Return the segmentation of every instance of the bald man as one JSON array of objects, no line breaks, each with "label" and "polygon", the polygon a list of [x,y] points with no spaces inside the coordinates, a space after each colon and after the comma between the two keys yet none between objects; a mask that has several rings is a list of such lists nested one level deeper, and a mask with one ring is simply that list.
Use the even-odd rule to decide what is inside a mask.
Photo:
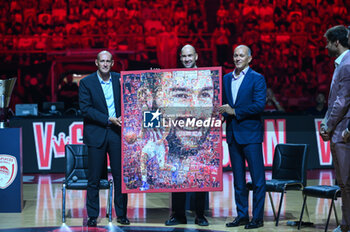
[{"label": "bald man", "polygon": [[[186,192],[178,192],[176,193],[172,193],[172,213],[170,218],[165,223],[166,226],[169,226],[181,224],[187,224],[186,211],[185,213],[186,203]],[[209,224],[207,220],[204,215],[205,206],[206,192],[195,192],[194,194],[196,218],[195,219],[195,224],[202,226],[208,226]],[[195,49],[192,45],[187,44],[181,49],[180,60],[184,68],[197,68],[196,62],[198,58],[198,55]],[[182,146],[186,146],[183,143]]]},{"label": "bald man", "polygon": [[181,49],[180,60],[184,68],[197,68],[196,62],[198,59],[198,55],[195,49],[192,45],[187,44]]},{"label": "bald man", "polygon": [[121,121],[120,83],[119,80],[120,74],[110,71],[114,64],[113,58],[111,53],[107,51],[101,51],[97,56],[95,63],[98,70],[82,79],[79,88],[79,104],[84,120],[83,141],[88,147],[88,165],[89,171],[86,206],[89,219],[87,225],[94,228],[97,224],[97,219],[100,211],[99,202],[99,185],[101,177],[106,170],[106,166],[107,152],[109,155],[110,164],[114,183],[114,202],[117,218],[117,222],[121,224],[130,224],[127,216],[127,195],[121,193]]},{"label": "bald man", "polygon": [[[245,225],[245,229],[251,229],[258,228],[263,226],[264,205],[265,197],[265,184],[266,186],[264,167],[262,148],[263,136],[263,127],[260,115],[264,110],[266,99],[266,83],[264,77],[249,67],[252,57],[250,48],[245,45],[240,45],[235,48],[233,58],[235,69],[234,71],[225,75],[223,79],[223,105],[219,108],[219,112],[222,113],[226,121],[226,139],[228,144],[230,157],[234,179],[235,198],[237,210],[237,217],[231,222],[226,224],[227,227],[235,227]],[[246,186],[246,172],[245,161],[247,161],[253,185],[253,216],[251,221],[249,221],[248,206],[248,198],[249,192]]]}]

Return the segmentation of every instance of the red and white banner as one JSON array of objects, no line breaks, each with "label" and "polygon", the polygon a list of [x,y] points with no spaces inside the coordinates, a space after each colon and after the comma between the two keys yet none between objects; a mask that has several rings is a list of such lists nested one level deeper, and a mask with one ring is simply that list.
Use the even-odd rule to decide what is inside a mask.
[{"label": "red and white banner", "polygon": [[[47,118],[24,118],[16,120],[10,121],[11,127],[22,127],[23,161],[23,173],[64,172],[64,146],[67,144],[82,144],[83,126],[82,118],[69,118],[71,119],[61,118],[53,119]],[[329,168],[332,164],[332,159],[329,142],[324,142],[318,132],[321,121],[321,119],[310,116],[277,116],[271,117],[267,116],[263,116],[263,121],[265,128],[263,146],[264,162],[266,167],[272,167],[274,148],[277,143],[305,143],[310,145],[308,165],[311,169],[320,168]],[[225,140],[225,134],[223,134],[221,144],[223,150],[222,157],[222,163],[223,167],[230,167],[230,160],[226,141]],[[125,134],[124,140],[128,135],[132,142],[134,134]],[[154,139],[161,136],[156,133],[151,133]],[[129,153],[133,154],[137,149]],[[141,118],[143,115],[137,115]]]},{"label": "red and white banner", "polygon": [[83,122],[74,122],[70,124],[69,129],[69,134],[59,131],[57,137],[55,134],[55,122],[33,122],[33,128],[35,148],[38,167],[39,170],[50,170],[53,157],[54,158],[65,158],[65,145],[70,144],[82,144],[83,128]]},{"label": "red and white banner", "polygon": [[330,147],[330,142],[328,141],[323,141],[322,137],[320,136],[319,131],[322,120],[323,119],[315,119],[315,135],[317,142],[318,153],[320,165],[322,166],[327,165],[331,165],[332,163],[332,159]]}]

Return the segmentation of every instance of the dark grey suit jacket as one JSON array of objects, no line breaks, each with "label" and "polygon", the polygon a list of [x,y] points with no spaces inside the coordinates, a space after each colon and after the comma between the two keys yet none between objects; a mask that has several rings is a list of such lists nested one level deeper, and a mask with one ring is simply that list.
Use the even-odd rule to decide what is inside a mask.
[{"label": "dark grey suit jacket", "polygon": [[328,109],[324,119],[322,123],[326,125],[331,134],[331,139],[333,143],[343,142],[342,131],[347,127],[350,122],[350,50],[343,58],[339,65],[335,70],[333,75],[333,79],[328,99]]}]

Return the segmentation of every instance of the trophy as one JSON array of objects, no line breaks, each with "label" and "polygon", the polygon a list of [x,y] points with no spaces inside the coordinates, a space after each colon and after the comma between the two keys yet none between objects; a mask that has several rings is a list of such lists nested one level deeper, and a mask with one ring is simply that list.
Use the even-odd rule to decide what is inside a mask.
[{"label": "trophy", "polygon": [[10,101],[10,98],[17,78],[13,78],[2,80],[0,80],[0,128],[4,128],[8,127],[8,109]]}]

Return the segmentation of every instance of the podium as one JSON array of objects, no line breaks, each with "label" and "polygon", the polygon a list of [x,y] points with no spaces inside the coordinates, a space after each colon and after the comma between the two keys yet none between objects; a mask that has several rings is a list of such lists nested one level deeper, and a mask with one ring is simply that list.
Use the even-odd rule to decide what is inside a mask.
[{"label": "podium", "polygon": [[23,207],[22,168],[22,143],[21,128],[4,128],[0,130],[0,213],[15,213],[21,212]]}]

